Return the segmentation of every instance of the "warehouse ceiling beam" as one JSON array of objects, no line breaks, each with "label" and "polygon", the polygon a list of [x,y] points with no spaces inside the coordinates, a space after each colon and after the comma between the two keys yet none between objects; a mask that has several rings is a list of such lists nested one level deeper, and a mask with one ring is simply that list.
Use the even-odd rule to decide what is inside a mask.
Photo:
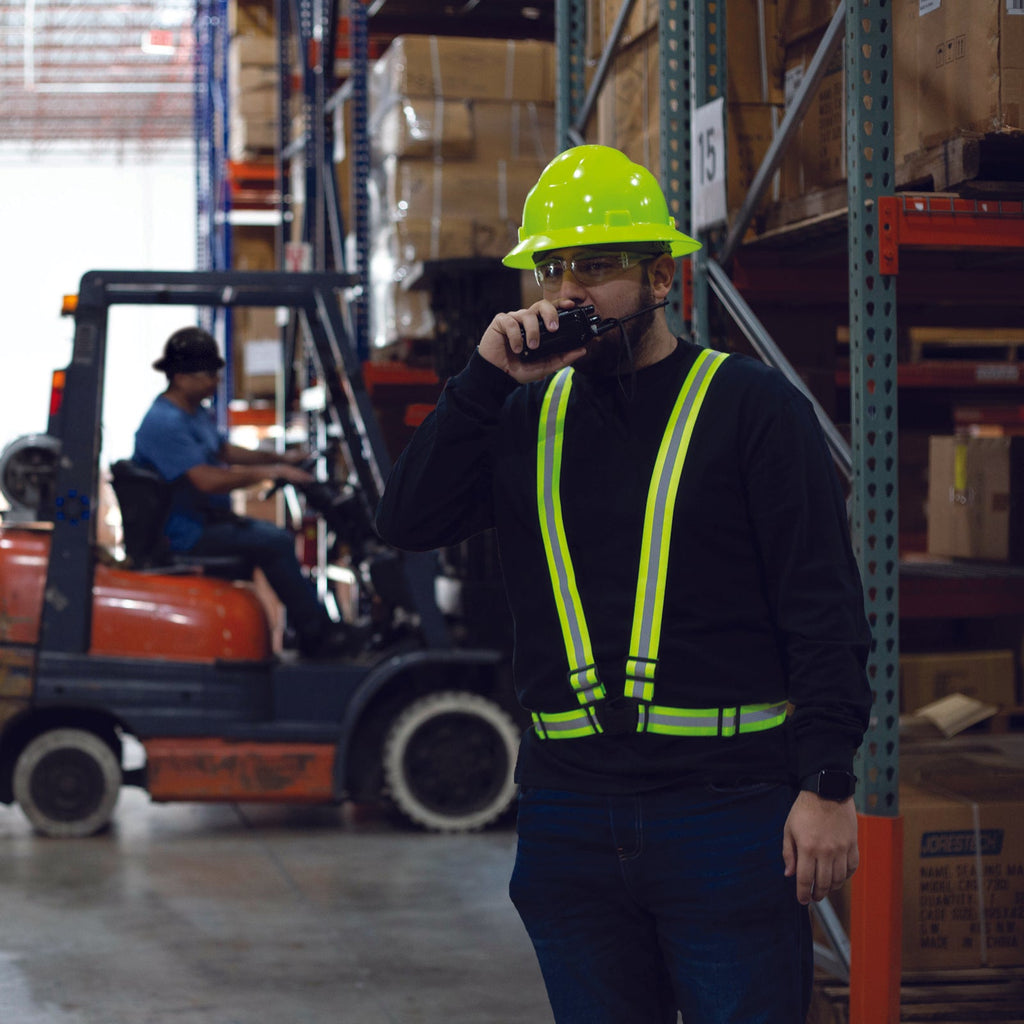
[{"label": "warehouse ceiling beam", "polygon": [[69,139],[116,140],[123,143],[187,140],[192,134],[193,102],[192,56],[194,44],[192,21],[196,0],[142,0],[114,6],[97,2],[0,0],[0,86],[8,116],[4,122],[4,143],[54,141]]}]

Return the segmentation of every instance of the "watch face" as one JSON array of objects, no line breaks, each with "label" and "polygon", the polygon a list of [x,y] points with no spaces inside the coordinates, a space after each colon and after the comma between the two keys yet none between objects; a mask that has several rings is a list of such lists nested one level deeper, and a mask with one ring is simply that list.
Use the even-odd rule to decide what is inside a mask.
[{"label": "watch face", "polygon": [[834,800],[844,800],[853,794],[855,782],[854,777],[844,771],[828,770],[822,770],[818,777],[818,794],[825,799]]}]

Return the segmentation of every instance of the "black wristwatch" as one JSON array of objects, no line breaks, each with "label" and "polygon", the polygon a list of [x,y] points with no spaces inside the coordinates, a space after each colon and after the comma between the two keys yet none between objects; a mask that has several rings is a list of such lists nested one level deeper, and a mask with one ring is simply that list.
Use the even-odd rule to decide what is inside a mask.
[{"label": "black wristwatch", "polygon": [[814,792],[821,798],[834,801],[841,802],[852,796],[855,792],[857,777],[851,773],[843,770],[824,769],[803,779],[800,786],[801,790]]}]

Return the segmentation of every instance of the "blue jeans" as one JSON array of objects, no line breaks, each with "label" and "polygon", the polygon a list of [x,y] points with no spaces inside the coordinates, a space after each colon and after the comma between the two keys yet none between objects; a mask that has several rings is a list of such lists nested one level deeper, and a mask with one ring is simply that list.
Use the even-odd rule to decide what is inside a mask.
[{"label": "blue jeans", "polygon": [[813,970],[813,952],[808,911],[796,901],[794,879],[784,877],[782,854],[783,827],[795,794],[785,785],[761,784],[730,789],[705,786],[620,796],[523,789],[518,816],[519,843],[509,892],[533,942],[557,1024],[674,1024],[680,1011],[685,1024],[803,1024],[808,1010]]},{"label": "blue jeans", "polygon": [[215,522],[206,526],[199,540],[189,551],[196,554],[241,556],[260,569],[285,608],[289,622],[300,635],[319,636],[331,625],[331,620],[317,598],[315,587],[303,571],[296,556],[294,537],[287,531],[265,521],[250,519],[240,519],[236,521]]}]

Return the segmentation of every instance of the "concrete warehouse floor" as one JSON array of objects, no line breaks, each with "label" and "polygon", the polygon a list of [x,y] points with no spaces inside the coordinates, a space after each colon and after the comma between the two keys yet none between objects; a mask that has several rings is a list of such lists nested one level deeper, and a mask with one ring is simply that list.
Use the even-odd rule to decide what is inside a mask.
[{"label": "concrete warehouse floor", "polygon": [[407,831],[364,809],[305,809],[244,805],[155,805],[141,791],[123,789],[111,831],[86,840],[47,840],[34,835],[18,808],[0,806],[0,1020],[5,1024],[431,1024],[531,1024],[552,1020],[532,949],[506,893],[516,845],[512,827],[476,835],[444,836]]}]

